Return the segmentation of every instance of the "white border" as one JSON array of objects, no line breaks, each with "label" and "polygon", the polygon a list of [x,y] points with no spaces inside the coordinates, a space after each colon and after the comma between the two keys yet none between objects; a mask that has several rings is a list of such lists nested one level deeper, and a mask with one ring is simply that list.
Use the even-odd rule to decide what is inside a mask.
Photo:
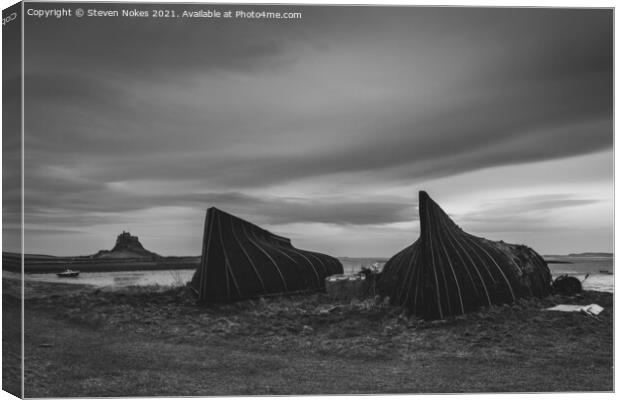
[{"label": "white border", "polygon": [[[474,7],[550,7],[573,8],[615,8],[617,2],[596,0],[595,1],[563,0],[516,1],[502,0],[452,1],[448,0],[440,1],[393,0],[385,1],[351,0],[328,1],[324,0],[307,1],[297,0],[282,1],[278,2],[257,0],[235,1],[216,0],[207,2],[198,2],[153,0],[155,1],[112,1],[107,3],[146,3],[209,4],[268,4],[272,5],[285,4],[314,5],[348,5],[407,6],[451,6]],[[559,393],[549,394],[524,393],[520,394],[469,394],[459,395],[458,399],[474,400],[482,396],[489,398],[509,398],[513,399],[540,398],[555,400],[564,400],[583,399],[594,400],[615,398],[614,393]],[[615,55],[619,37],[615,28],[615,17],[614,15],[614,254],[619,254],[620,246],[616,240],[616,228],[620,219],[615,210],[620,202],[615,195],[615,178],[618,174],[618,155],[615,151],[615,134],[617,121],[615,117],[618,113],[618,107],[615,101],[615,96],[618,86],[615,76],[618,70]],[[406,398],[425,399],[450,399],[452,395],[390,395],[386,396],[371,396],[378,399],[402,399]],[[24,115],[22,111],[22,211],[24,206],[23,188],[24,182],[23,167],[24,135]],[[614,368],[619,354],[616,344],[617,334],[615,329],[618,316],[617,311],[614,316]],[[348,395],[343,396],[303,396],[304,399],[338,399],[355,397]],[[23,53],[23,38],[24,24],[22,11],[22,94],[23,92],[23,70],[24,66]],[[0,0],[0,4],[3,9],[15,4],[15,1]],[[86,0],[88,1],[67,1],[62,3],[104,3],[100,1]],[[13,399],[11,395],[3,391],[0,394],[0,400]],[[23,231],[24,217],[22,212],[22,253],[23,255],[25,238]],[[614,372],[614,389],[617,382],[618,373],[615,367]],[[614,278],[615,289],[618,287],[619,278],[615,273]],[[261,396],[260,399],[278,399],[274,396]],[[235,397],[235,399],[245,399],[252,400],[258,397]],[[48,1],[34,0],[29,3],[40,2],[53,3]],[[616,260],[614,261],[614,270],[618,272]],[[22,283],[22,312],[24,289]],[[614,309],[617,304],[616,297],[614,293]],[[24,336],[22,330],[22,353]],[[22,109],[24,105],[24,99],[22,95]],[[24,370],[22,367],[22,385]],[[22,275],[23,273],[23,257],[22,259]],[[0,196],[3,191],[0,186]],[[25,361],[22,356],[22,366]],[[157,397],[163,400],[167,397]],[[22,329],[24,323],[22,318]]]}]

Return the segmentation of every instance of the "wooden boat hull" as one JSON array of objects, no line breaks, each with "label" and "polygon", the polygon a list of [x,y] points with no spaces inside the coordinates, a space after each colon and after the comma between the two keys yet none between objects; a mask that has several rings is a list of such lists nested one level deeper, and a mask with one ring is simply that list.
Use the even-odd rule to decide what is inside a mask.
[{"label": "wooden boat hull", "polygon": [[421,233],[418,240],[391,258],[384,267],[378,288],[382,295],[389,296],[392,303],[405,307],[415,314],[427,319],[440,319],[473,311],[485,306],[512,302],[517,298],[534,296],[541,297],[551,294],[551,274],[544,259],[533,250],[525,246],[492,241],[469,234],[460,229],[448,216],[423,190],[419,195],[419,206]]},{"label": "wooden boat hull", "polygon": [[344,272],[340,262],[334,257],[293,247],[289,239],[276,235],[242,219],[212,207],[206,213],[201,262],[192,279],[190,285],[198,295],[198,300],[202,302],[227,302],[272,295],[324,290],[326,277]]},{"label": "wooden boat hull", "polygon": [[66,273],[65,272],[61,273],[57,273],[57,276],[61,278],[72,278],[77,277],[79,276],[79,272],[70,272]]}]

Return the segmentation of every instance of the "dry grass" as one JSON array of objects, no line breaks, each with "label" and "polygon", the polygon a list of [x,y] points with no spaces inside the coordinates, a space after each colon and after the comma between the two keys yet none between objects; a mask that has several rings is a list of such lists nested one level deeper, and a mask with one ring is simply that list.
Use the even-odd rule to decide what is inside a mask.
[{"label": "dry grass", "polygon": [[[611,293],[585,292],[581,297],[522,300],[512,305],[495,307],[461,317],[435,322],[422,321],[375,299],[336,301],[322,294],[276,298],[207,307],[196,307],[191,296],[182,288],[161,292],[142,289],[118,293],[93,290],[33,297],[26,300],[26,397],[51,396],[194,395],[385,393],[491,392],[531,391],[612,391],[613,310]],[[572,313],[549,312],[542,309],[560,303],[599,304],[606,308],[598,318]]]},{"label": "dry grass", "polygon": [[2,389],[16,396],[21,397],[21,369],[22,365],[21,352],[21,303],[18,298],[7,296],[3,296],[2,329]]}]

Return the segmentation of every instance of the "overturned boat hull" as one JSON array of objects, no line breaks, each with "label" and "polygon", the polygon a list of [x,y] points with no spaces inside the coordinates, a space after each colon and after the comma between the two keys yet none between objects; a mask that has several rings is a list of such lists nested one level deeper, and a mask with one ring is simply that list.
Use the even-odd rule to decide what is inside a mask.
[{"label": "overturned boat hull", "polygon": [[194,275],[190,285],[197,292],[199,301],[206,302],[228,302],[270,295],[324,290],[326,277],[344,272],[341,264],[336,258],[323,254],[294,248],[289,239],[272,233],[242,219],[212,207],[207,212],[205,222],[201,262]]},{"label": "overturned boat hull", "polygon": [[393,304],[404,306],[413,313],[427,319],[440,319],[473,311],[485,306],[512,302],[518,298],[535,296],[542,297],[551,294],[551,274],[544,259],[533,250],[525,246],[492,241],[469,234],[460,229],[450,218],[423,190],[419,195],[419,208],[421,232],[419,239],[386,262],[379,284],[379,293],[390,297]]}]

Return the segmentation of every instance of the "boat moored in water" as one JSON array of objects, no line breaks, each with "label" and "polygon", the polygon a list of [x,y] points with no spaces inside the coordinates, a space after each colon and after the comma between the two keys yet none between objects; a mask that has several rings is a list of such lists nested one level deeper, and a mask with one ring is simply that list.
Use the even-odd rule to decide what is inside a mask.
[{"label": "boat moored in water", "polygon": [[68,268],[66,268],[65,271],[58,273],[57,272],[57,276],[61,278],[65,278],[78,277],[79,273],[79,271],[72,270]]}]

